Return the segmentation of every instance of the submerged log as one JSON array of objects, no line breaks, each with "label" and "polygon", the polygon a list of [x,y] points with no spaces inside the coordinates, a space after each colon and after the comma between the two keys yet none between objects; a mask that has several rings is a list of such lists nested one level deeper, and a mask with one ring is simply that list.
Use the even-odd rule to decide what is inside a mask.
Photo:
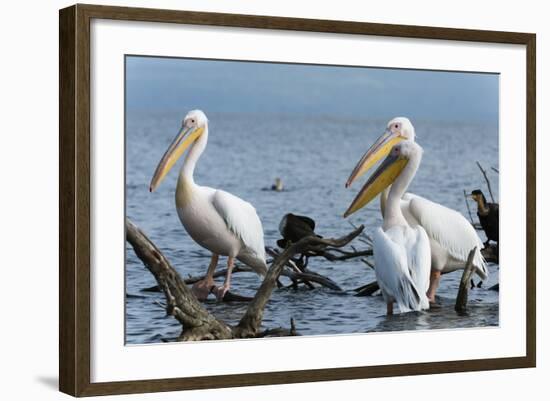
[{"label": "submerged log", "polygon": [[[155,278],[166,299],[166,310],[167,314],[175,317],[182,326],[182,332],[178,339],[182,341],[257,337],[271,334],[260,331],[264,309],[278,280],[279,276],[290,259],[297,254],[321,249],[327,246],[338,248],[346,245],[361,233],[365,227],[361,226],[345,236],[337,239],[326,239],[313,236],[306,237],[284,250],[272,263],[260,287],[255,295],[251,300],[246,311],[237,326],[233,327],[216,318],[202,306],[180,275],[156,246],[139,228],[126,218],[126,239],[132,246],[136,254]],[[297,335],[293,320],[291,320],[291,330],[276,329],[279,335]]]},{"label": "submerged log", "polygon": [[475,270],[475,266],[473,265],[473,261],[477,247],[474,247],[470,252],[462,275],[458,292],[455,304],[455,311],[459,314],[465,314],[467,309],[468,293],[469,284],[472,276]]}]

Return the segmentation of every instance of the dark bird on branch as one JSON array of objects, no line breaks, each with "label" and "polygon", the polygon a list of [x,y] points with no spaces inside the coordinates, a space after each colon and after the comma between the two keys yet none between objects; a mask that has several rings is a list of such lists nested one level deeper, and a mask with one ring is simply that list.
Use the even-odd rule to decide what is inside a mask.
[{"label": "dark bird on branch", "polygon": [[498,245],[499,237],[499,203],[488,203],[484,195],[481,190],[478,189],[471,192],[471,197],[476,202],[478,208],[477,213],[480,223],[487,237],[485,247],[489,246],[489,241],[495,241]]},{"label": "dark bird on branch", "polygon": [[291,213],[287,213],[282,219],[279,225],[279,230],[283,238],[278,240],[277,241],[277,245],[283,249],[292,244],[297,242],[301,239],[308,236],[314,235],[322,239],[322,237],[314,233],[315,227],[315,221],[312,219],[306,216],[295,215]]}]

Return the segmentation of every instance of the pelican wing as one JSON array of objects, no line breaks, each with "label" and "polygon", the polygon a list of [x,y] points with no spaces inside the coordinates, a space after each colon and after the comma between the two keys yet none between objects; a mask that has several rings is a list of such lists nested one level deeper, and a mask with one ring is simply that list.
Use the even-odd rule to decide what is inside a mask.
[{"label": "pelican wing", "polygon": [[475,247],[478,247],[473,262],[477,269],[477,273],[482,279],[486,279],[488,274],[486,263],[480,251],[484,246],[471,224],[465,219],[463,215],[451,209],[426,199],[417,195],[407,194],[403,199],[409,203],[408,211],[413,218],[424,228],[429,238],[433,239],[449,252],[452,257],[460,261],[466,262],[470,251]]},{"label": "pelican wing", "polygon": [[417,288],[420,294],[422,309],[429,309],[429,301],[426,295],[429,285],[430,280],[431,260],[430,244],[428,236],[425,230],[421,226],[417,226],[410,229],[410,233],[409,236],[411,240],[408,246],[408,254],[409,270],[411,277]]},{"label": "pelican wing", "polygon": [[216,190],[212,199],[213,206],[225,222],[229,230],[235,234],[243,243],[249,252],[265,263],[265,251],[262,224],[258,216],[254,207],[249,203],[227,192],[220,190]]},{"label": "pelican wing", "polygon": [[409,268],[409,258],[407,250],[407,240],[405,236],[405,228],[400,226],[390,228],[386,233],[381,228],[377,228],[373,236],[373,243],[375,263],[375,270],[377,281],[387,301],[393,299],[397,304],[401,312],[407,312],[413,310],[419,310],[426,307],[425,303],[422,299],[427,297],[417,287],[412,277]]}]

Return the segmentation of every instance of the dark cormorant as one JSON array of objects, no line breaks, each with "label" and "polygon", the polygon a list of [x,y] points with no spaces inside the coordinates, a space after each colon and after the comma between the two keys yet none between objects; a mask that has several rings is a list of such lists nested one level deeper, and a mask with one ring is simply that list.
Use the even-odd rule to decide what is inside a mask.
[{"label": "dark cormorant", "polygon": [[291,213],[287,213],[282,219],[279,225],[279,230],[283,238],[278,240],[277,243],[279,247],[284,248],[289,245],[298,241],[306,236],[315,235],[315,221],[312,219],[306,216],[295,215]]},{"label": "dark cormorant", "polygon": [[477,214],[481,225],[487,237],[485,245],[487,247],[490,241],[499,242],[499,203],[488,203],[482,191],[480,189],[472,191],[471,196],[474,201],[476,201],[478,208]]}]

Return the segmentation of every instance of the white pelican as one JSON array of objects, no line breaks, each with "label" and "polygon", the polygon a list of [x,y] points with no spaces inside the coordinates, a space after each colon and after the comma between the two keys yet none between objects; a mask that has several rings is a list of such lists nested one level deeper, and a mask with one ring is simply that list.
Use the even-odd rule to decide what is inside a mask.
[{"label": "white pelican", "polygon": [[[477,248],[473,263],[476,268],[476,272],[484,281],[488,275],[486,263],[480,251],[484,246],[471,224],[458,212],[414,194],[405,193],[401,201],[401,208],[407,222],[412,226],[420,225],[424,228],[430,240],[431,252],[431,272],[428,296],[430,302],[435,302],[435,296],[439,283],[441,274],[464,268],[470,251],[475,247]],[[388,124],[385,131],[368,150],[355,167],[346,183],[346,187],[372,167],[375,163],[388,154],[394,145],[404,140],[415,141],[415,131],[411,122],[406,117],[399,117],[391,120]],[[387,190],[381,194],[381,207],[383,216],[386,205]]]},{"label": "white pelican", "polygon": [[[154,191],[182,154],[189,146],[190,149],[178,177],[175,198],[178,215],[185,229],[195,242],[212,252],[212,258],[205,279],[195,284],[192,289],[199,299],[204,300],[212,290],[220,301],[230,288],[231,276],[235,258],[254,269],[261,277],[267,272],[262,224],[253,205],[225,191],[198,185],[194,182],[193,175],[196,163],[206,147],[208,136],[208,121],[206,116],[201,110],[193,110],[187,114],[178,133],[157,167],[150,185],[150,192]],[[223,287],[214,286],[213,274],[217,266],[219,255],[227,256],[227,273]]]},{"label": "white pelican", "polygon": [[373,249],[375,261],[375,274],[387,305],[387,315],[393,314],[393,302],[397,303],[400,312],[416,311],[429,308],[429,301],[426,294],[429,286],[430,270],[430,243],[425,230],[421,226],[417,225],[411,227],[405,218],[400,206],[401,199],[414,176],[420,163],[422,155],[422,147],[411,141],[404,141],[394,146],[384,161],[372,175],[344,214],[344,218],[358,210],[369,202],[386,188],[391,185],[383,218],[383,226],[376,229],[373,238]]}]

